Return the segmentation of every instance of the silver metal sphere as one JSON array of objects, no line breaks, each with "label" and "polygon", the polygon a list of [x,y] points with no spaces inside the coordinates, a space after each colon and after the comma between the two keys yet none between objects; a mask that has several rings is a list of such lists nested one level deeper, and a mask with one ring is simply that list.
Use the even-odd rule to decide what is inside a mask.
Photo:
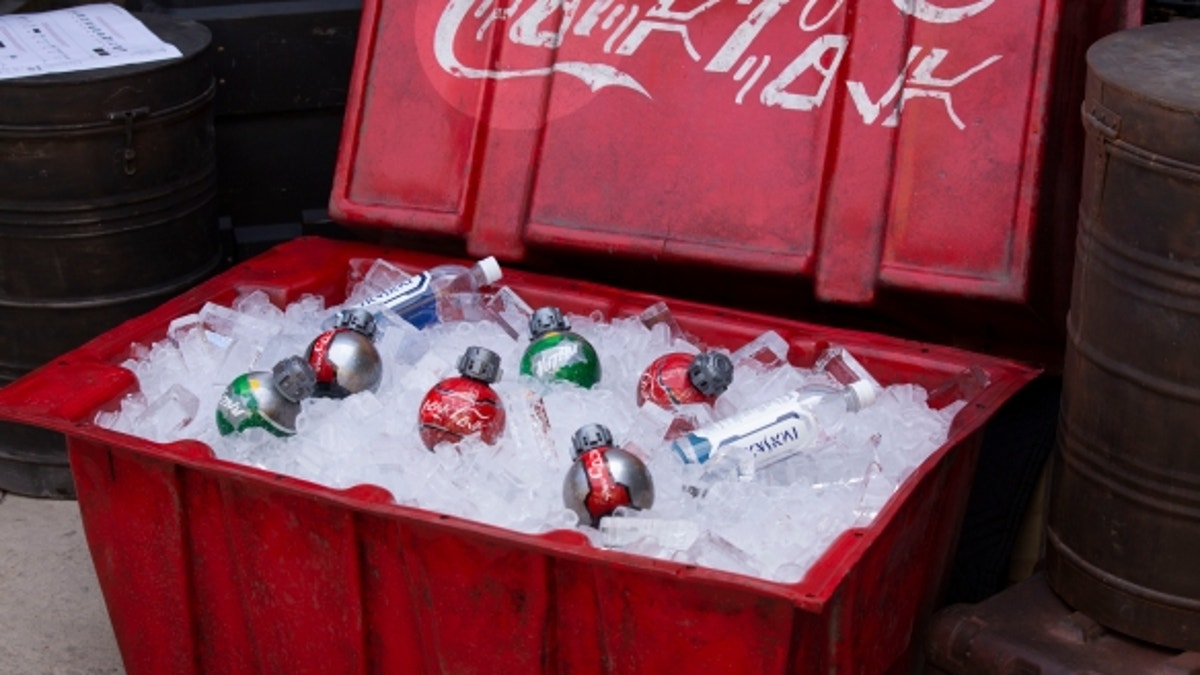
[{"label": "silver metal sphere", "polygon": [[603,451],[604,462],[615,483],[624,487],[628,494],[629,503],[621,503],[601,497],[599,501],[605,504],[607,512],[594,514],[588,510],[587,499],[593,488],[587,474],[587,469],[581,459],[576,459],[568,471],[563,484],[563,497],[565,505],[579,515],[581,522],[597,526],[600,517],[607,515],[618,506],[625,505],[640,509],[649,509],[653,506],[655,494],[652,478],[645,464],[636,456],[618,448],[609,448]]}]

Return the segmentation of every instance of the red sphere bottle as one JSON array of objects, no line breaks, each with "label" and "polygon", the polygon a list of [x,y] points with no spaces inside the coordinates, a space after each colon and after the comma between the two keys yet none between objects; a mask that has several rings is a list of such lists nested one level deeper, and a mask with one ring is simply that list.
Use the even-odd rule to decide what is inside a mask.
[{"label": "red sphere bottle", "polygon": [[500,378],[500,359],[497,354],[483,347],[469,347],[458,361],[459,376],[447,378],[431,388],[422,401],[418,412],[421,439],[428,449],[433,450],[442,442],[456,444],[468,436],[478,435],[481,440],[489,445],[497,442],[505,427],[505,411],[496,392],[489,385]]},{"label": "red sphere bottle", "polygon": [[682,404],[711,403],[726,390],[732,381],[733,369],[732,361],[724,354],[717,352],[706,352],[696,355],[674,352],[659,357],[645,369],[639,379],[637,389],[637,402],[639,406],[649,401],[667,410]]}]

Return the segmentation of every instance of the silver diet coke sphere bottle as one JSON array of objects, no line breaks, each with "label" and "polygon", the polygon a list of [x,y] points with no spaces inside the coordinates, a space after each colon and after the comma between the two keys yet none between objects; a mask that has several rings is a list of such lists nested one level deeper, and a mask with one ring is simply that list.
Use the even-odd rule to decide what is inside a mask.
[{"label": "silver diet coke sphere bottle", "polygon": [[654,488],[652,478],[645,464],[636,456],[613,445],[613,438],[608,428],[600,424],[589,424],[577,429],[572,440],[576,458],[568,471],[563,484],[563,503],[578,514],[582,522],[597,527],[600,519],[611,514],[620,506],[642,509],[649,509],[654,503]]}]

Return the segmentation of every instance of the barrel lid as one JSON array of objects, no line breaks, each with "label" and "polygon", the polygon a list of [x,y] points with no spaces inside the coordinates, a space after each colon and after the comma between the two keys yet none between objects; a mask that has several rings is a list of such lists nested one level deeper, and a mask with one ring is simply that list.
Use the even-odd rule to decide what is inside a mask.
[{"label": "barrel lid", "polygon": [[1160,169],[1165,163],[1189,176],[1194,175],[1200,162],[1200,56],[1200,21],[1189,20],[1150,25],[1115,33],[1095,43],[1087,53],[1088,72],[1083,113],[1085,127],[1147,160]]},{"label": "barrel lid", "polygon": [[162,40],[175,46],[182,55],[176,58],[105,68],[49,74],[0,81],[0,96],[5,104],[0,112],[0,127],[23,126],[50,127],[56,125],[88,124],[109,119],[128,110],[136,118],[192,104],[215,93],[210,54],[212,35],[207,27],[195,21],[156,14],[132,12],[134,16]]},{"label": "barrel lid", "polygon": [[1087,53],[1088,67],[1109,86],[1118,87],[1155,105],[1200,115],[1200,21],[1176,21],[1149,25],[1115,33],[1095,43]]}]

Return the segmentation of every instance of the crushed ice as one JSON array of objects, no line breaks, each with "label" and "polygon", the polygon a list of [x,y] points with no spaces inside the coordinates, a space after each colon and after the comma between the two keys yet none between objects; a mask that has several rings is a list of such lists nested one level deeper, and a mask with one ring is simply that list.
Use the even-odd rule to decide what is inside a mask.
[{"label": "crushed ice", "polygon": [[[567,313],[574,331],[593,343],[601,359],[603,380],[589,391],[567,384],[540,385],[518,376],[517,364],[528,341],[521,300],[507,287],[487,297],[504,321],[460,321],[435,325],[420,331],[392,316],[377,343],[385,365],[381,387],[342,399],[305,399],[293,438],[276,438],[259,429],[228,437],[218,434],[213,413],[223,390],[238,374],[269,369],[279,359],[303,352],[335,310],[317,296],[304,296],[281,310],[261,290],[241,295],[230,308],[208,303],[198,313],[173,320],[163,341],[136,347],[124,366],[137,374],[141,391],[124,398],[118,411],[99,413],[98,425],[160,442],[194,438],[211,446],[218,457],[337,488],[370,482],[390,490],[397,502],[529,533],[577,527],[596,545],[788,583],[799,581],[832,541],[849,528],[868,525],[900,485],[944,440],[961,401],[936,411],[929,408],[923,388],[906,383],[886,387],[874,404],[849,417],[830,443],[786,463],[767,480],[714,482],[695,491],[703,467],[682,464],[662,440],[676,416],[651,404],[636,408],[634,393],[642,368],[667,351],[700,351],[666,321],[650,327],[636,316],[608,321],[598,313],[586,316]],[[431,386],[455,373],[455,360],[469,345],[484,345],[501,355],[503,375],[493,386],[504,402],[509,422],[498,446],[467,440],[458,451],[427,452],[418,437],[417,405]],[[571,461],[571,436],[578,427],[595,421],[609,427],[617,444],[646,459],[657,490],[653,508],[642,513],[625,508],[595,529],[578,525],[576,515],[562,503],[562,480]],[[680,411],[699,425],[829,376],[788,365],[784,341],[770,331],[749,345],[728,345],[736,364],[734,382],[714,406],[692,405]],[[383,261],[353,261],[348,304],[403,279],[407,274]]]}]

